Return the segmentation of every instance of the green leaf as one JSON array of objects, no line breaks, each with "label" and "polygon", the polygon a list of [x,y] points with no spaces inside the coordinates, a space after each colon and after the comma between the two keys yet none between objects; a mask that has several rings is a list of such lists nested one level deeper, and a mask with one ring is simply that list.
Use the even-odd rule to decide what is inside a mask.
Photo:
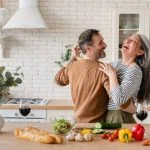
[{"label": "green leaf", "polygon": [[14,81],[18,84],[21,84],[22,82],[21,78],[18,78]]},{"label": "green leaf", "polygon": [[21,68],[21,66],[20,66],[16,68],[16,72],[20,70]]},{"label": "green leaf", "polygon": [[7,71],[5,74],[5,76],[7,79],[12,77],[12,76],[11,72]]},{"label": "green leaf", "polygon": [[21,76],[24,77],[23,71],[22,73],[21,71]]},{"label": "green leaf", "polygon": [[12,73],[16,76],[19,76],[21,74],[17,73]]},{"label": "green leaf", "polygon": [[5,67],[4,66],[0,66],[0,73],[3,73],[5,69]]},{"label": "green leaf", "polygon": [[3,78],[0,78],[0,86],[2,86],[6,83],[5,82]]},{"label": "green leaf", "polygon": [[0,78],[4,79],[3,75],[4,74],[0,73]]},{"label": "green leaf", "polygon": [[14,81],[14,77],[9,77],[11,78],[7,78],[7,80],[5,82],[7,86],[13,86]]},{"label": "green leaf", "polygon": [[66,45],[65,48],[66,48],[65,52],[61,54],[60,59],[62,60],[58,61],[55,61],[55,63],[56,63],[60,66],[58,67],[63,67],[64,62],[70,61],[69,60],[71,56],[71,54],[72,48],[71,50],[72,46],[71,44],[68,45]]}]

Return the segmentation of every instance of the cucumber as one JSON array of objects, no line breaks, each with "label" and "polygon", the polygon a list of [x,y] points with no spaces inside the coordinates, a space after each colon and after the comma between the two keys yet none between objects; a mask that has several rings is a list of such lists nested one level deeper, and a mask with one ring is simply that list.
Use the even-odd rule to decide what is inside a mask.
[{"label": "cucumber", "polygon": [[97,129],[117,129],[122,127],[122,124],[120,123],[101,123],[97,122],[97,124],[96,122],[94,127]]},{"label": "cucumber", "polygon": [[105,132],[103,129],[98,129],[96,128],[92,130],[92,133],[95,134],[101,134]]}]

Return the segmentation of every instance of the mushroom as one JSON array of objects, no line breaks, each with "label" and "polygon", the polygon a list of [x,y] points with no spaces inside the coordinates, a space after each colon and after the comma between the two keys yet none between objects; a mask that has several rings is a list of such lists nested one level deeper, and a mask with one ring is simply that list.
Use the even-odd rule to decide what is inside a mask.
[{"label": "mushroom", "polygon": [[75,135],[73,133],[69,133],[66,137],[67,140],[70,141],[74,141],[75,139]]},{"label": "mushroom", "polygon": [[85,134],[84,136],[84,140],[87,141],[92,141],[92,134]]},{"label": "mushroom", "polygon": [[84,141],[84,139],[83,134],[82,136],[79,132],[75,137],[75,141],[79,141],[80,142]]}]

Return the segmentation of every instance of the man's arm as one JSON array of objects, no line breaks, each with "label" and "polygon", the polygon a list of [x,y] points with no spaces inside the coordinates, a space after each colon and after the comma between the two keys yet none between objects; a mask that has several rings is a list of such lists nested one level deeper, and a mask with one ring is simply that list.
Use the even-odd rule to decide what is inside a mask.
[{"label": "man's arm", "polygon": [[68,77],[69,70],[71,66],[71,65],[75,60],[76,62],[76,57],[75,59],[74,57],[70,59],[66,66],[67,67],[64,67],[60,70],[58,72],[55,76],[55,80],[54,78],[55,83],[61,86],[65,86],[69,84],[69,75]]},{"label": "man's arm", "polygon": [[59,86],[64,86],[69,84],[69,78],[68,74],[71,67],[71,64],[75,61],[77,61],[78,56],[79,58],[80,52],[80,48],[79,50],[78,46],[72,48],[72,52],[71,57],[66,66],[67,67],[64,67],[59,71],[58,72],[56,75],[54,80],[56,84],[61,85]]}]

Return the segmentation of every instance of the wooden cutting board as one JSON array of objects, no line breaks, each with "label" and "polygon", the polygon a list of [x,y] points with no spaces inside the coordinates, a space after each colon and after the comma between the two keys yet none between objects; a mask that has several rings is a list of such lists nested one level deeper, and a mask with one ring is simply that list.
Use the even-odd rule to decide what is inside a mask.
[{"label": "wooden cutting board", "polygon": [[78,129],[87,128],[94,128],[95,123],[76,123],[75,126],[75,128],[80,128]]}]

